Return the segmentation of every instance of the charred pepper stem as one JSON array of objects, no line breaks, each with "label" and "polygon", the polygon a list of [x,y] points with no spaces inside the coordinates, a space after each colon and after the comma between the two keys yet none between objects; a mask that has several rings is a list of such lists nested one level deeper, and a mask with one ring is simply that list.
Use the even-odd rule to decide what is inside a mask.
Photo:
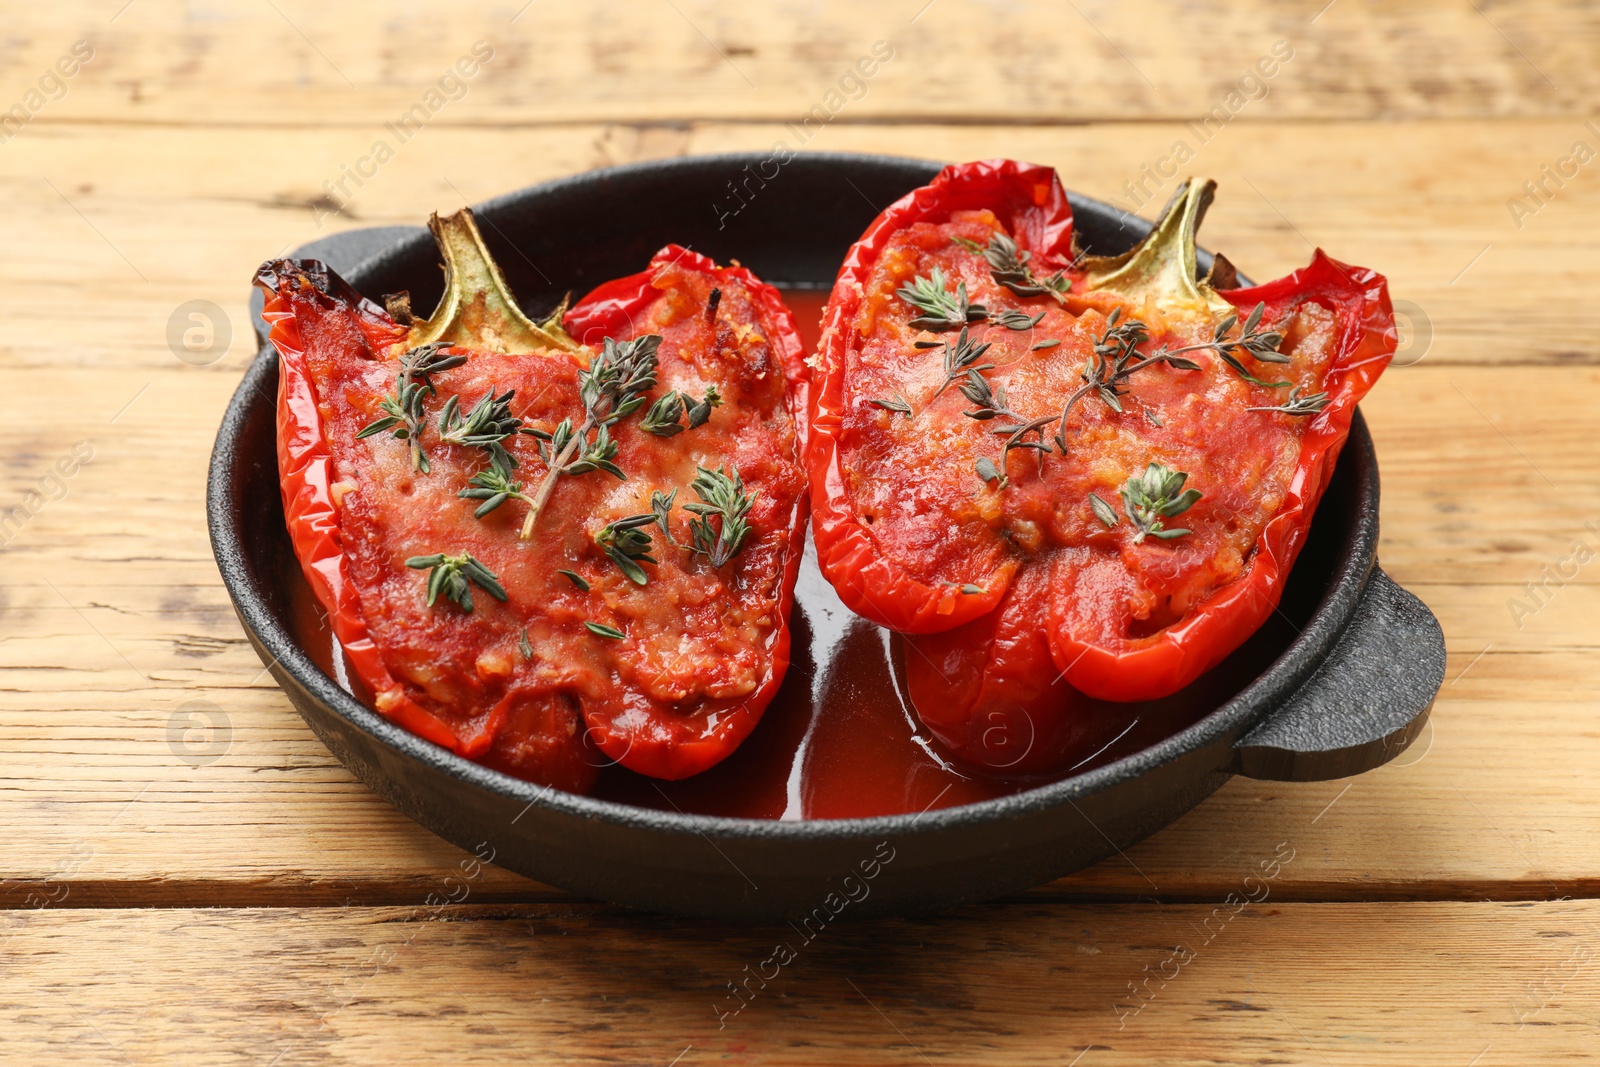
[{"label": "charred pepper stem", "polygon": [[444,262],[445,291],[430,318],[412,322],[406,344],[409,349],[431,342],[448,341],[467,348],[505,353],[520,353],[552,348],[577,353],[583,349],[560,325],[566,306],[565,299],[551,315],[536,323],[522,313],[498,266],[488,252],[470,209],[464,208],[449,216],[430,215],[429,226]]},{"label": "charred pepper stem", "polygon": [[1168,203],[1153,229],[1135,248],[1114,257],[1087,257],[1084,262],[1089,289],[1114,292],[1134,302],[1147,298],[1161,307],[1179,306],[1195,310],[1208,310],[1219,317],[1229,314],[1233,308],[1205,281],[1197,281],[1196,234],[1216,191],[1214,180],[1185,179]]}]

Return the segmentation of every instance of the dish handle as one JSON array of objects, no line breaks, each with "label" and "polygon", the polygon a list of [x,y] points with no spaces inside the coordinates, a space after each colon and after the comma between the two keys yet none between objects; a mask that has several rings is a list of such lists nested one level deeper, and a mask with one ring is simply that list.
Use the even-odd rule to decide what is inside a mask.
[{"label": "dish handle", "polygon": [[1395,583],[1380,567],[1374,569],[1351,619],[1323,664],[1285,701],[1235,743],[1233,772],[1256,779],[1280,781],[1320,781],[1355,775],[1388,762],[1405,750],[1420,735],[1445,674],[1445,650],[1442,631],[1434,615],[1419,599]]}]

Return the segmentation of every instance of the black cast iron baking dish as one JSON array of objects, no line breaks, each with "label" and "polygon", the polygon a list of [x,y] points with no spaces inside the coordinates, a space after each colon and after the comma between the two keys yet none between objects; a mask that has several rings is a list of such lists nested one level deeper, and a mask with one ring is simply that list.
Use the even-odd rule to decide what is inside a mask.
[{"label": "black cast iron baking dish", "polygon": [[[263,346],[225,413],[211,462],[208,491],[209,528],[220,571],[251,642],[312,729],[347,767],[394,806],[444,838],[470,850],[486,842],[504,867],[581,894],[647,909],[722,917],[798,919],[821,905],[886,840],[894,851],[851,916],[937,909],[1029,887],[1090,865],[1175,820],[1235,774],[1274,780],[1321,780],[1359,773],[1394,758],[1417,736],[1444,676],[1444,640],[1432,613],[1376,567],[1379,483],[1373,444],[1359,413],[1284,599],[1282,651],[1231,699],[1183,730],[1110,764],[1014,796],[914,815],[845,820],[757,821],[663,812],[549,790],[487,769],[414,736],[358,702],[319,669],[292,636],[288,589],[294,563],[282,516],[274,448],[277,357]],[[486,238],[520,299],[542,312],[560,296],[636,270],[667,242],[686,244],[723,262],[737,258],[774,284],[827,288],[848,247],[883,206],[935,176],[936,163],[879,156],[807,154],[795,157],[762,186],[744,184],[743,207],[728,195],[767,157],[727,154],[631,165],[546,183],[477,207]],[[416,307],[431,307],[441,288],[434,244],[421,227],[390,227],[327,238],[300,252],[324,260],[366,295],[410,289]],[[1080,241],[1097,254],[1122,251],[1144,234],[1149,225],[1100,202],[1072,196]]]}]

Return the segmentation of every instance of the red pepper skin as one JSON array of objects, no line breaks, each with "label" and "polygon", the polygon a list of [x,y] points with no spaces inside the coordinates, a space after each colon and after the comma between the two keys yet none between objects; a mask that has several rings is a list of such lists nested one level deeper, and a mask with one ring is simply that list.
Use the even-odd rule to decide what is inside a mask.
[{"label": "red pepper skin", "polygon": [[995,570],[978,593],[920,582],[883,554],[857,515],[842,473],[851,459],[843,435],[844,414],[857,402],[844,371],[866,282],[893,234],[918,222],[942,223],[957,209],[989,208],[1027,251],[1040,275],[1072,261],[1070,210],[1051,170],[1016,163],[990,162],[949,166],[930,184],[886,209],[851,251],[833,291],[813,383],[813,433],[810,453],[815,537],[822,569],[848,606],[876,622],[907,634],[905,660],[910,693],[923,721],[948,749],[969,763],[1008,774],[1046,769],[1086,730],[1087,698],[1124,702],[1159,699],[1195,681],[1248,638],[1275,608],[1346,436],[1356,404],[1382,372],[1394,350],[1396,336],[1385,280],[1374,272],[1338,263],[1318,251],[1309,266],[1275,282],[1220,294],[1243,313],[1264,302],[1269,324],[1310,300],[1332,311],[1337,322],[1335,349],[1324,383],[1330,402],[1304,423],[1301,451],[1286,497],[1261,530],[1242,574],[1195,605],[1180,620],[1152,635],[1123,638],[1096,632],[1076,611],[1074,570],[1083,557],[1058,552],[1051,560]]},{"label": "red pepper skin", "polygon": [[1258,302],[1266,305],[1265,322],[1276,322],[1296,304],[1312,300],[1334,311],[1339,324],[1338,347],[1327,374],[1328,405],[1306,422],[1298,461],[1287,499],[1260,532],[1246,573],[1202,602],[1189,616],[1151,638],[1108,643],[1074,632],[1071,604],[1061,596],[1050,599],[1050,644],[1056,664],[1073,686],[1090,696],[1117,701],[1150,700],[1178,691],[1220,662],[1260,627],[1277,606],[1346,439],[1358,403],[1388,365],[1398,338],[1385,278],[1372,270],[1342,264],[1317,249],[1310,264],[1281,278],[1250,288],[1222,291],[1220,295],[1246,315]]},{"label": "red pepper skin", "polygon": [[[322,403],[302,326],[316,322],[316,343],[367,361],[406,338],[409,332],[319,264],[281,261],[264,266],[256,280],[267,296],[264,315],[281,358],[278,415],[278,458],[287,527],[304,573],[356,675],[375,693],[390,694],[378,710],[415,733],[460,754],[571,792],[587,792],[607,758],[654,778],[680,778],[701,772],[726,757],[745,739],[780,686],[790,658],[788,620],[803,541],[807,500],[803,491],[777,494],[777,503],[759,500],[751,518],[752,530],[782,530],[782,539],[771,548],[779,553],[777,623],[764,638],[768,669],[755,690],[707,716],[682,714],[641,694],[626,707],[582,700],[577,730],[561,716],[580,702],[554,695],[543,705],[503,701],[471,722],[453,724],[406,695],[369,628],[351,558],[344,547],[340,507],[335,499],[336,461],[326,436]],[[621,340],[649,331],[650,305],[664,293],[651,284],[665,264],[674,266],[695,285],[737,284],[750,294],[774,362],[784,376],[784,402],[795,419],[795,446],[804,447],[804,370],[802,346],[792,316],[776,291],[741,268],[717,268],[710,260],[669,245],[640,274],[606,284],[570,311],[566,320],[580,336],[598,329]],[[547,372],[553,386],[572,370],[564,357],[530,356],[559,359]],[[628,448],[656,448],[658,439],[634,431]],[[772,462],[789,465],[796,490],[803,486],[798,466],[779,451]],[[712,329],[720,335],[729,324],[718,320]],[[495,607],[483,597],[483,612]]]},{"label": "red pepper skin", "polygon": [[[590,736],[606,755],[645,775],[674,780],[691,776],[716,764],[739,746],[758,722],[780,687],[790,661],[790,620],[807,519],[807,498],[803,492],[796,497],[787,525],[790,545],[781,582],[778,622],[766,648],[773,666],[765,683],[742,703],[722,713],[713,731],[691,731],[679,720],[662,720],[643,728],[619,709],[585,709]],[[804,349],[793,315],[776,288],[760,281],[750,270],[739,266],[718,268],[712,259],[673,244],[657,253],[647,270],[599,285],[570,310],[563,319],[564,329],[579,342],[596,344],[607,335],[623,341],[648,331],[647,315],[660,294],[651,282],[665,265],[707,273],[719,283],[736,280],[750,292],[769,322],[776,327],[769,338],[788,379],[789,406],[803,456],[806,438],[808,374]]]},{"label": "red pepper skin", "polygon": [[[280,355],[277,452],[286,525],[305,577],[319,603],[325,607],[332,630],[362,681],[376,693],[397,687],[369,633],[342,545],[338,510],[332,495],[332,457],[323,432],[316,391],[306,362],[300,315],[355,309],[354,324],[368,345],[377,349],[405,339],[406,331],[330,271],[296,291],[288,279],[266,269],[257,278],[266,295],[262,318],[271,327],[270,340]],[[384,714],[413,732],[446,748],[458,748],[457,737],[447,724],[407,697]]]},{"label": "red pepper skin", "polygon": [[932,633],[960,626],[990,613],[1000,604],[1008,578],[991,582],[982,594],[962,594],[949,586],[928,586],[879,553],[873,538],[862,523],[848,495],[841,473],[841,441],[846,407],[845,356],[867,278],[887,242],[899,230],[919,221],[940,221],[957,209],[992,209],[1046,273],[1071,261],[1072,217],[1066,194],[1052,169],[1005,159],[947,166],[930,185],[912,191],[880,214],[850,251],[841,268],[824,317],[823,332],[811,389],[811,442],[808,455],[812,492],[813,534],[820,567],[848,607],[877,624],[905,633]]}]

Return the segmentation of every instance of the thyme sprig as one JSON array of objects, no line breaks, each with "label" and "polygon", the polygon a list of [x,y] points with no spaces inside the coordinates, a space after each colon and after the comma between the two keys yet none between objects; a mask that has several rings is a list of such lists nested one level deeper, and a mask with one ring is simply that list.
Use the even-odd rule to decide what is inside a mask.
[{"label": "thyme sprig", "polygon": [[426,473],[430,471],[430,463],[420,441],[424,420],[424,400],[437,393],[431,375],[460,366],[468,360],[466,356],[441,354],[452,346],[447,342],[433,342],[410,350],[401,356],[395,391],[380,402],[380,408],[387,413],[361,429],[355,437],[362,439],[390,429],[395,438],[409,441],[413,469]]},{"label": "thyme sprig", "polygon": [[645,562],[655,565],[659,562],[650,554],[653,545],[651,536],[641,528],[658,522],[656,511],[616,519],[605,526],[595,537],[595,541],[624,574],[637,585],[646,585],[649,577],[640,564]]},{"label": "thyme sprig", "polygon": [[[582,423],[575,429],[572,418],[564,420],[553,433],[534,429],[527,431],[540,440],[539,451],[548,468],[532,500],[519,536],[523,540],[530,538],[536,522],[561,475],[578,475],[602,469],[625,481],[627,475],[613,462],[618,450],[608,428],[637,410],[644,402],[646,393],[655,386],[661,335],[647,334],[622,343],[605,337],[602,350],[578,376],[584,412]],[[582,457],[573,459],[581,446]]]},{"label": "thyme sprig", "polygon": [[956,242],[970,251],[984,256],[990,268],[994,281],[1019,296],[1028,297],[1050,294],[1060,301],[1071,288],[1071,281],[1062,270],[1045,279],[1038,278],[1027,265],[1032,253],[1019,248],[1014,239],[1002,233],[994,232],[986,248],[967,238],[955,238]]},{"label": "thyme sprig", "polygon": [[701,401],[693,401],[690,397],[675,390],[668,392],[653,403],[641,420],[640,428],[649,433],[663,437],[671,437],[684,430],[697,428],[709,420],[713,408],[721,405],[721,398],[714,385],[709,385]]},{"label": "thyme sprig", "polygon": [[1290,386],[1288,381],[1268,382],[1251,374],[1235,352],[1239,352],[1266,363],[1287,364],[1292,358],[1278,350],[1283,340],[1282,334],[1275,330],[1261,330],[1260,324],[1265,308],[1264,302],[1259,302],[1244,321],[1238,337],[1229,339],[1228,335],[1239,321],[1237,313],[1232,313],[1217,324],[1212,341],[1171,350],[1172,354],[1196,351],[1211,351],[1220,357],[1244,380],[1253,385],[1268,388],[1280,388]]},{"label": "thyme sprig", "polygon": [[907,322],[912,327],[938,332],[960,328],[971,322],[983,321],[989,313],[984,305],[970,303],[964,281],[957,282],[955,291],[951,292],[948,287],[949,282],[942,268],[936,266],[925,276],[917,276],[908,284],[897,290],[897,295],[921,313]]},{"label": "thyme sprig", "polygon": [[465,613],[472,613],[474,608],[471,586],[476,585],[495,599],[505,602],[509,597],[495,574],[468,553],[454,556],[443,553],[412,557],[406,560],[406,566],[413,569],[431,569],[427,587],[427,606],[432,607],[441,593],[456,603]]},{"label": "thyme sprig", "polygon": [[1120,398],[1127,393],[1126,380],[1141,369],[1164,364],[1180,370],[1199,370],[1199,364],[1174,352],[1163,349],[1148,355],[1138,352],[1137,346],[1148,340],[1148,326],[1137,320],[1122,321],[1122,309],[1117,308],[1108,316],[1105,330],[1094,346],[1092,359],[1079,374],[1085,383],[1068,396],[1060,412],[1029,419],[1007,408],[1003,387],[996,393],[985,380],[968,379],[961,391],[978,406],[976,410],[965,412],[969,417],[986,420],[1004,416],[1017,421],[996,427],[994,433],[1006,435],[999,470],[1003,472],[1010,451],[1017,448],[1036,449],[1041,467],[1045,456],[1052,450],[1044,438],[1045,427],[1054,422],[1058,425],[1053,439],[1054,449],[1064,456],[1068,453],[1066,429],[1070,414],[1080,400],[1094,394],[1116,412],[1123,412]]},{"label": "thyme sprig", "polygon": [[[474,518],[482,519],[510,499],[515,499],[532,505],[532,498],[523,492],[524,486],[523,482],[515,478],[513,471],[502,459],[500,455],[491,454],[489,466],[473,475],[470,480],[470,487],[459,491],[457,497],[467,499],[475,499],[483,501],[474,512]],[[514,458],[507,453],[505,457],[515,463]]]},{"label": "thyme sprig", "polygon": [[1152,461],[1143,473],[1132,476],[1120,490],[1125,512],[1136,530],[1133,541],[1138,544],[1148,535],[1165,541],[1193,532],[1184,528],[1166,528],[1161,520],[1177,516],[1187,510],[1203,496],[1198,490],[1183,488],[1188,476],[1187,472],[1177,471]]},{"label": "thyme sprig", "polygon": [[[735,467],[729,475],[726,468],[712,471],[704,467],[697,467],[698,474],[690,485],[702,502],[683,504],[684,509],[699,516],[690,523],[691,543],[688,547],[691,551],[707,556],[713,568],[721,568],[738,553],[749,531],[745,518],[755,502],[756,493],[745,494],[741,475]],[[711,520],[714,515],[721,521],[714,528]]]},{"label": "thyme sprig", "polygon": [[946,378],[930,399],[936,399],[952,383],[970,374],[993,368],[994,364],[976,364],[991,347],[991,343],[976,344],[971,340],[968,328],[963,327],[954,346],[948,342],[917,342],[917,347],[929,347],[942,344],[942,363]]},{"label": "thyme sprig", "polygon": [[1272,412],[1296,416],[1304,416],[1319,412],[1329,404],[1330,397],[1327,392],[1305,394],[1300,387],[1294,387],[1285,402],[1276,406],[1265,406],[1251,407],[1246,410]]},{"label": "thyme sprig", "polygon": [[510,390],[496,396],[493,386],[464,416],[460,412],[460,396],[452,396],[446,401],[438,419],[440,441],[463,446],[484,448],[489,454],[492,462],[509,469],[517,466],[519,461],[502,445],[505,439],[514,435],[522,428],[522,419],[511,412],[510,405],[516,391]]}]

